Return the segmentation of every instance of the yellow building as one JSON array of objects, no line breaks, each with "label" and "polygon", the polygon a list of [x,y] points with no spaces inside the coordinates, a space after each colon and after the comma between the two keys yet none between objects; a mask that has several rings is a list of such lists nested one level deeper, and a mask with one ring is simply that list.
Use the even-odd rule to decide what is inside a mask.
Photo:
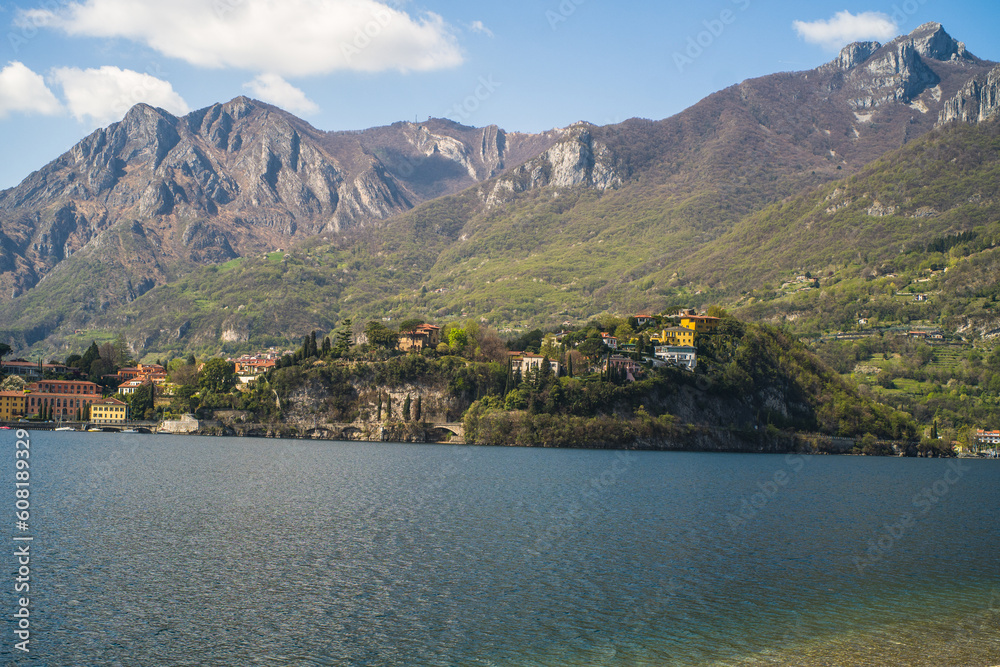
[{"label": "yellow building", "polygon": [[2,391],[0,394],[0,421],[10,421],[24,416],[26,404],[26,396],[23,392],[17,391]]},{"label": "yellow building", "polygon": [[681,327],[692,330],[700,334],[712,334],[721,322],[720,318],[708,316],[687,315],[681,319]]},{"label": "yellow building", "polygon": [[128,421],[128,406],[123,402],[114,398],[106,398],[95,402],[91,405],[90,414],[90,422],[97,424],[120,424]]},{"label": "yellow building", "polygon": [[651,337],[651,342],[663,345],[687,347],[693,347],[695,338],[695,330],[690,328],[678,327],[664,328],[661,333]]}]

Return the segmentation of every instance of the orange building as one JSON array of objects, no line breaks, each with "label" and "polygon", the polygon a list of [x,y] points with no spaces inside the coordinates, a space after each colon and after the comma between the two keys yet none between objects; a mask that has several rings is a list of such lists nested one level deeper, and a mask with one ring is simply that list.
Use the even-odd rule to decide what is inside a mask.
[{"label": "orange building", "polygon": [[167,380],[167,371],[163,366],[156,364],[149,365],[139,364],[135,367],[125,367],[118,370],[117,377],[121,383],[133,379],[147,379],[151,381],[155,384],[161,384]]},{"label": "orange building", "polygon": [[100,388],[95,383],[84,381],[52,380],[42,380],[28,385],[30,391],[26,396],[25,413],[29,415],[40,415],[43,409],[56,419],[85,419],[91,404],[101,398]]}]

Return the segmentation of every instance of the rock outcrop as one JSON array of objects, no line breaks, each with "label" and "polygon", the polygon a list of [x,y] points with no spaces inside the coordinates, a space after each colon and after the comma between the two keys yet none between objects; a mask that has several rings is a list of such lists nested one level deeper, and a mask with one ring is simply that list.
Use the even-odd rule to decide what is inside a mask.
[{"label": "rock outcrop", "polygon": [[955,121],[975,123],[998,117],[1000,113],[1000,65],[987,74],[973,78],[960,90],[956,96],[946,102],[939,115],[939,124]]},{"label": "rock outcrop", "polygon": [[624,180],[616,168],[613,153],[606,144],[593,139],[591,124],[577,123],[566,129],[561,140],[539,156],[511,170],[492,185],[487,194],[487,203],[491,206],[498,204],[513,194],[547,186],[560,187],[585,186],[603,190],[619,187]]},{"label": "rock outcrop", "polygon": [[968,52],[964,44],[953,39],[939,23],[926,23],[908,35],[900,37],[884,45],[874,42],[859,42],[846,46],[834,61],[824,67],[828,70],[841,70],[847,72],[844,83],[845,90],[852,91],[851,105],[857,110],[870,110],[887,104],[900,102],[908,103],[941,83],[941,77],[927,61],[974,64],[979,60]]}]

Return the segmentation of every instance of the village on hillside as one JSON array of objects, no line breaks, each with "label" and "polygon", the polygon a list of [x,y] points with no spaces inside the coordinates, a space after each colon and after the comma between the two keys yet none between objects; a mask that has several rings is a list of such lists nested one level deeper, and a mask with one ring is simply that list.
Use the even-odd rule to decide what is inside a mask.
[{"label": "village on hillside", "polygon": [[[456,326],[441,326],[417,320],[405,320],[397,333],[374,321],[355,334],[346,329],[317,341],[315,332],[306,337],[300,350],[272,348],[238,356],[198,361],[193,357],[149,364],[136,363],[118,350],[126,364],[98,377],[85,371],[86,365],[112,355],[93,344],[89,360],[73,354],[63,363],[13,359],[0,362],[0,422],[34,425],[68,429],[114,430],[161,427],[197,407],[199,395],[213,391],[205,382],[206,377],[230,378],[231,387],[221,378],[215,391],[229,390],[249,392],[260,377],[312,351],[329,355],[337,346],[346,360],[346,353],[370,355],[372,350],[381,349],[383,354],[439,356],[453,354],[465,345],[465,330]],[[545,334],[539,331],[523,349],[505,349],[495,361],[503,361],[517,382],[544,373],[557,377],[592,374],[634,383],[652,369],[670,367],[693,373],[698,365],[698,342],[701,337],[714,335],[725,319],[689,308],[668,314],[642,312],[617,320],[621,324],[583,330],[571,328]],[[978,429],[974,449],[995,451],[1000,441],[1000,431]],[[934,333],[906,332],[910,336],[932,339]],[[529,342],[524,337],[507,341],[507,347]]]},{"label": "village on hillside", "polygon": [[[18,389],[5,388],[0,394],[0,421],[33,420],[61,422],[88,422],[94,426],[115,425],[144,420],[145,415],[137,415],[130,400],[138,392],[152,394],[154,405],[174,395],[179,385],[170,381],[168,368],[159,363],[127,365],[101,377],[102,383],[80,379],[85,373],[81,368],[58,362],[42,363],[19,358],[0,362],[0,375],[17,377],[22,381]],[[685,310],[676,315],[677,326],[655,328],[665,318],[647,313],[634,315],[635,335],[621,341],[613,332],[600,332],[603,354],[592,356],[596,363],[576,366],[578,371],[612,370],[622,373],[630,382],[642,374],[644,368],[672,365],[693,371],[697,364],[696,336],[712,333],[720,322],[719,318]],[[260,376],[277,366],[293,350],[272,349],[225,359],[232,367],[238,387],[247,388]],[[437,350],[442,343],[440,326],[421,322],[394,334],[394,348],[401,353],[418,354]],[[562,359],[524,350],[507,352],[508,363],[514,371],[525,376],[547,362],[556,376],[572,366],[572,357]],[[367,346],[371,344],[366,333],[360,333],[348,345]],[[570,331],[550,335],[550,343],[561,344]]]}]

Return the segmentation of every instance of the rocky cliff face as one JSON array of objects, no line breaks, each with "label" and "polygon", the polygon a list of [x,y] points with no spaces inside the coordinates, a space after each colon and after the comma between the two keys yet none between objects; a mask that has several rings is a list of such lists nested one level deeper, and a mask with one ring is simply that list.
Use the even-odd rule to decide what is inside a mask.
[{"label": "rocky cliff face", "polygon": [[975,123],[998,117],[1000,113],[1000,65],[986,74],[976,77],[967,83],[954,98],[947,101],[939,114],[939,124],[957,121]]},{"label": "rocky cliff face", "polygon": [[560,140],[539,156],[514,168],[488,188],[486,199],[489,206],[497,205],[513,194],[536,188],[549,186],[558,187],[585,186],[603,190],[621,186],[624,180],[615,165],[615,155],[606,143],[595,140],[592,133],[593,126],[586,123],[578,123],[564,130]]},{"label": "rocky cliff face", "polygon": [[[195,267],[290,245],[299,239],[322,234],[335,234],[352,227],[393,217],[432,197],[450,194],[502,173],[511,160],[526,160],[552,145],[558,134],[509,135],[497,127],[473,128],[438,119],[419,124],[405,123],[358,132],[325,133],[270,105],[241,97],[224,104],[216,104],[181,118],[144,104],[137,105],[119,122],[94,132],[59,158],[0,195],[0,304],[27,293],[59,266],[65,272],[77,271],[83,280],[95,280],[90,270],[72,268],[85,262],[100,265],[123,280],[100,278],[91,286],[96,308],[107,310]],[[15,320],[17,313],[8,311],[5,319]]]},{"label": "rocky cliff face", "polygon": [[951,38],[939,23],[926,23],[909,35],[898,38],[883,46],[875,42],[860,42],[845,47],[837,58],[828,66],[848,71],[845,81],[845,90],[853,92],[851,103],[856,110],[872,109],[890,103],[899,102],[910,103],[924,92],[941,84],[941,76],[927,61],[933,61],[972,65],[980,61],[967,51],[964,44]]}]

